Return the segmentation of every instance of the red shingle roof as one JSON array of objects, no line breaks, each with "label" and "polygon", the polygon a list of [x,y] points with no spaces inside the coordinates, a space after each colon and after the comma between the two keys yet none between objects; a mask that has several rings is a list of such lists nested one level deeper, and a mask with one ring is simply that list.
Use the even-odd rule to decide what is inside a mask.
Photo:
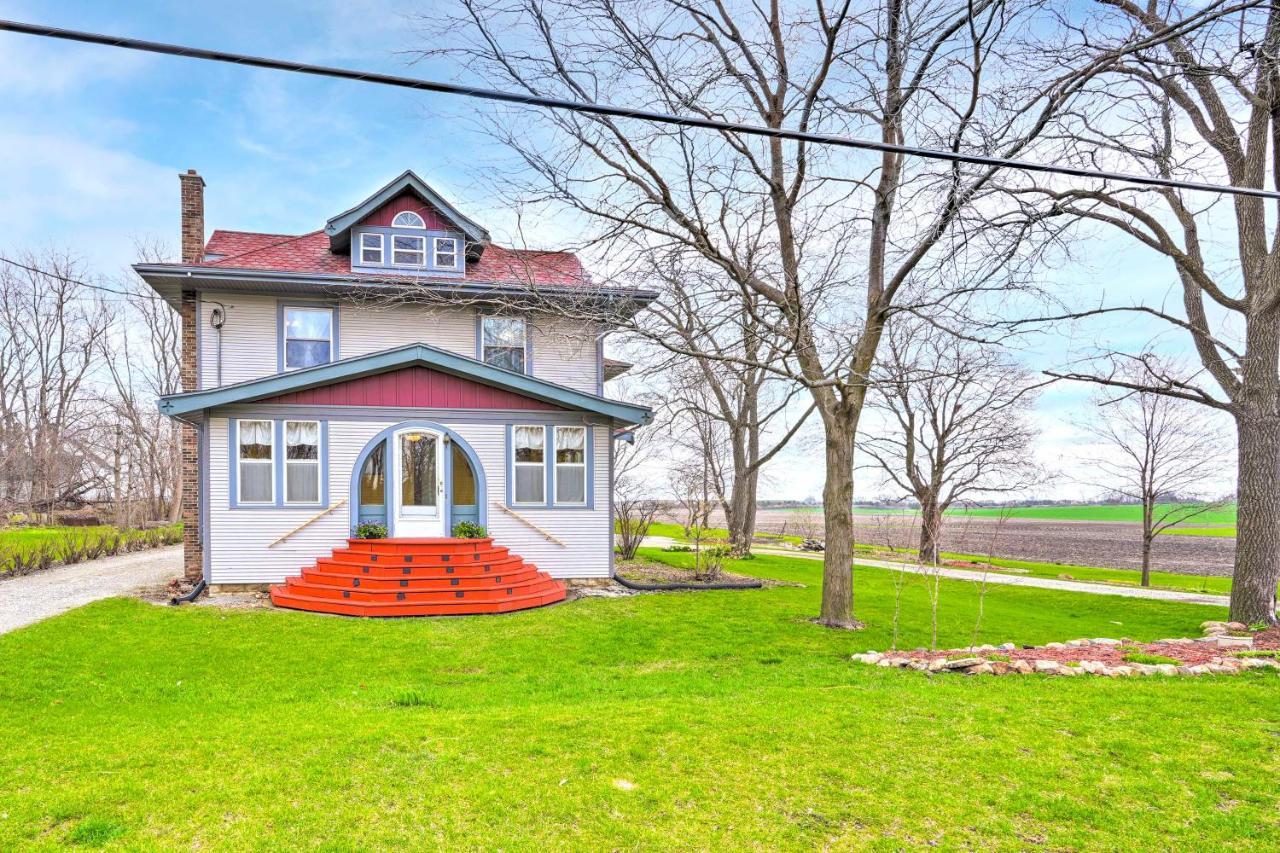
[{"label": "red shingle roof", "polygon": [[[350,255],[330,252],[328,236],[321,230],[297,236],[215,230],[206,245],[207,259],[196,265],[211,268],[244,269],[305,274],[352,275]],[[591,284],[589,277],[574,253],[510,249],[491,244],[485,247],[480,260],[467,263],[464,281],[513,285],[556,286],[579,286]],[[379,275],[354,274],[353,278],[379,280],[391,277],[422,281],[425,277],[389,270]],[[457,282],[456,278],[439,277],[440,281]]]}]

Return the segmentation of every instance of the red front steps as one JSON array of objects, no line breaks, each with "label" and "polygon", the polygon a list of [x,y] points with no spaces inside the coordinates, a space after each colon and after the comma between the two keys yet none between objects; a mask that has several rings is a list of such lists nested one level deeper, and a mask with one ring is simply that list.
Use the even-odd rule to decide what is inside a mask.
[{"label": "red front steps", "polygon": [[411,616],[503,613],[564,601],[565,586],[489,539],[398,539],[350,540],[347,547],[335,550],[331,558],[318,558],[315,566],[303,569],[300,576],[288,578],[285,584],[270,587],[271,600],[278,607],[355,616]]}]

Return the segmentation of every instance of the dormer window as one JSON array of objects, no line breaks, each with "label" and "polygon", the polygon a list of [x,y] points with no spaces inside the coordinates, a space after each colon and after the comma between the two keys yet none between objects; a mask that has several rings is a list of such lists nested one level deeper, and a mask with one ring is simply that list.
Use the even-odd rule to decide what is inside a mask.
[{"label": "dormer window", "polygon": [[458,243],[457,239],[452,237],[433,237],[433,266],[440,269],[454,269],[457,265]]},{"label": "dormer window", "polygon": [[384,263],[384,248],[383,235],[379,233],[367,233],[360,234],[360,263],[366,265],[380,265]]},{"label": "dormer window", "polygon": [[392,263],[397,266],[416,266],[420,267],[425,265],[425,246],[426,238],[422,236],[392,235],[393,244]]},{"label": "dormer window", "polygon": [[424,220],[418,213],[411,211],[400,211],[394,218],[392,222],[392,227],[407,228],[425,229],[426,227]]}]

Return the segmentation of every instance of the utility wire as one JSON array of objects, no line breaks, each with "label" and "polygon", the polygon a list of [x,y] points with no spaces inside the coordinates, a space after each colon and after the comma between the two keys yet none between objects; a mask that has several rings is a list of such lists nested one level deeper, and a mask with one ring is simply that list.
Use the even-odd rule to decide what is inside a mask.
[{"label": "utility wire", "polygon": [[118,290],[71,277],[59,272],[48,270],[23,263],[0,255],[0,262],[32,273],[64,281],[92,290],[111,294],[126,302],[138,299],[164,301],[162,297],[153,294],[139,293]]},{"label": "utility wire", "polygon": [[1222,185],[1076,167],[936,149],[689,116],[682,116],[645,110],[463,85],[354,69],[317,65],[257,56],[4,20],[0,20],[0,30],[42,37],[282,71],[454,95],[603,116],[633,119],[654,123],[715,130],[840,147],[895,153],[914,157],[1120,182],[1131,184],[1280,200],[1280,192],[1257,188]]}]

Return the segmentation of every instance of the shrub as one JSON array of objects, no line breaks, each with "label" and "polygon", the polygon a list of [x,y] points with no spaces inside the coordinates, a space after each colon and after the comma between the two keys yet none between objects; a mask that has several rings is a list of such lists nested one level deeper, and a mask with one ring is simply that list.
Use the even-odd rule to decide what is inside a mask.
[{"label": "shrub", "polygon": [[365,523],[357,526],[355,533],[355,538],[362,539],[381,539],[386,538],[388,533],[386,525],[375,523]]},{"label": "shrub", "polygon": [[452,533],[453,537],[464,539],[481,539],[487,537],[487,533],[486,528],[479,524],[474,522],[464,520],[459,522],[453,526]]},{"label": "shrub", "polygon": [[713,582],[719,579],[722,575],[724,562],[731,554],[730,548],[726,546],[714,546],[702,550],[698,569],[695,573],[695,578],[702,581]]},{"label": "shrub", "polygon": [[693,550],[691,546],[684,544],[675,544],[663,549],[665,552],[678,553],[689,553]]},{"label": "shrub", "polygon": [[1124,655],[1125,662],[1150,665],[1161,665],[1166,664],[1181,665],[1181,661],[1176,659],[1161,655],[1150,654],[1141,652],[1132,652]]}]

